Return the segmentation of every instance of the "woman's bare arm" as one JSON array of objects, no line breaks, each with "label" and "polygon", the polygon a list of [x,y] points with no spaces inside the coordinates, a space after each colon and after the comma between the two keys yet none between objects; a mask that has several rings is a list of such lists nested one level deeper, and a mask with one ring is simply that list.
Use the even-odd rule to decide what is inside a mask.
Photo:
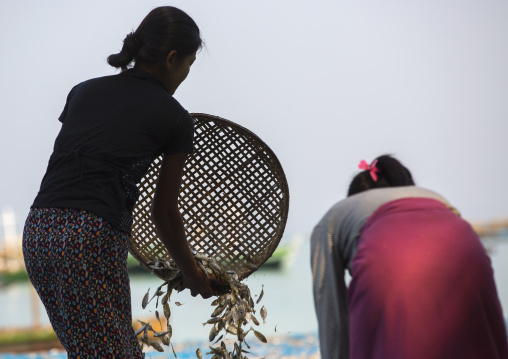
[{"label": "woman's bare arm", "polygon": [[198,267],[187,242],[182,218],[178,206],[178,198],[185,162],[188,154],[178,154],[174,155],[166,155],[163,160],[152,205],[152,217],[160,238],[180,269],[184,278],[184,286],[190,289],[193,296],[200,294],[203,298],[207,298],[213,295],[213,290],[209,279]]}]

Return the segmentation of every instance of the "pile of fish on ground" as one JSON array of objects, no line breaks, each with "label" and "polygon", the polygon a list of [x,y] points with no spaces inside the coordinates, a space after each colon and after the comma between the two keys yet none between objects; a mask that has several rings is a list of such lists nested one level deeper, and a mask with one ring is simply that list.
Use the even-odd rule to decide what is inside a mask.
[{"label": "pile of fish on ground", "polygon": [[[207,354],[213,354],[212,359],[246,359],[250,352],[244,347],[251,348],[245,339],[248,333],[252,331],[256,338],[262,342],[267,343],[266,337],[250,325],[249,329],[243,328],[251,323],[259,327],[259,321],[255,316],[256,311],[253,307],[260,302],[264,294],[263,288],[255,304],[252,298],[248,286],[240,282],[237,274],[233,271],[225,271],[215,259],[199,252],[193,252],[198,265],[204,273],[208,275],[213,274],[217,279],[226,284],[229,290],[213,301],[211,306],[215,306],[210,319],[202,325],[212,325],[209,336],[209,341],[214,343]],[[165,261],[155,260],[147,263],[152,270],[165,269],[170,272],[165,282],[157,288],[151,299],[149,299],[149,288],[142,301],[143,310],[156,297],[156,309],[161,304],[164,316],[167,321],[167,327],[165,331],[156,332],[149,323],[141,322],[142,326],[135,333],[139,338],[142,346],[149,346],[160,352],[164,351],[162,345],[171,346],[175,357],[177,356],[171,341],[172,327],[169,321],[171,314],[169,304],[172,292],[181,287],[183,278],[173,259]],[[227,333],[237,337],[232,350],[228,349],[224,340]],[[265,323],[267,312],[263,305],[260,311],[261,317]],[[155,309],[155,316],[161,326],[159,310]],[[202,359],[201,349],[197,348],[196,353],[197,358]],[[149,337],[149,332],[153,333],[152,338]],[[174,302],[178,306],[180,302]]]}]

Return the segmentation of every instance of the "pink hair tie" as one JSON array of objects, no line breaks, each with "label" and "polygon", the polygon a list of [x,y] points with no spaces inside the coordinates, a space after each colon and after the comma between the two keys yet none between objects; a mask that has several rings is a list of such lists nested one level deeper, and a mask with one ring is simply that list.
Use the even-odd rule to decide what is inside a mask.
[{"label": "pink hair tie", "polygon": [[377,167],[376,166],[378,160],[377,159],[373,161],[371,165],[368,164],[365,160],[361,160],[361,161],[358,167],[363,170],[368,170],[374,182],[376,182],[378,178],[376,172],[378,172],[379,171]]}]

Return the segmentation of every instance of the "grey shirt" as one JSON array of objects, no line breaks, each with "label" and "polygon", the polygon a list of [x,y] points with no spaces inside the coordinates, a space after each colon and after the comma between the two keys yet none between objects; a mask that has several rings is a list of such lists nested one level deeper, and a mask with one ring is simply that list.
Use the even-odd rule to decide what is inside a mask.
[{"label": "grey shirt", "polygon": [[430,198],[438,200],[446,205],[453,211],[457,213],[442,196],[429,190],[413,186],[372,189],[349,197],[335,204],[316,225],[311,235],[311,264],[313,276],[313,289],[315,308],[318,320],[321,354],[323,359],[333,358],[345,359],[349,358],[349,344],[348,329],[349,325],[348,310],[346,299],[347,288],[344,279],[345,269],[351,270],[350,266],[356,252],[359,237],[368,218],[380,207],[385,203],[404,198]]}]

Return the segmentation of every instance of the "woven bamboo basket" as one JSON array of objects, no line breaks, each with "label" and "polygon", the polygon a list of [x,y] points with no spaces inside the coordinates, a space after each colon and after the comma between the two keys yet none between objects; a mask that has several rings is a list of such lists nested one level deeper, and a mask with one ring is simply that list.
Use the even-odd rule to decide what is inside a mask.
[{"label": "woven bamboo basket", "polygon": [[[272,150],[256,135],[242,126],[222,118],[205,114],[191,114],[195,122],[194,153],[189,156],[185,166],[179,198],[179,207],[183,217],[186,234],[190,248],[214,257],[228,270],[235,270],[240,279],[246,278],[256,270],[271,256],[278,245],[283,234],[287,219],[289,203],[289,193],[287,181],[281,165]],[[161,155],[152,164],[138,186],[140,195],[133,211],[132,233],[129,242],[129,251],[144,267],[148,268],[147,263],[156,259],[160,261],[172,258],[159,238],[151,218],[150,210],[162,159]],[[168,275],[164,270],[153,270],[154,274],[163,279]]]}]

